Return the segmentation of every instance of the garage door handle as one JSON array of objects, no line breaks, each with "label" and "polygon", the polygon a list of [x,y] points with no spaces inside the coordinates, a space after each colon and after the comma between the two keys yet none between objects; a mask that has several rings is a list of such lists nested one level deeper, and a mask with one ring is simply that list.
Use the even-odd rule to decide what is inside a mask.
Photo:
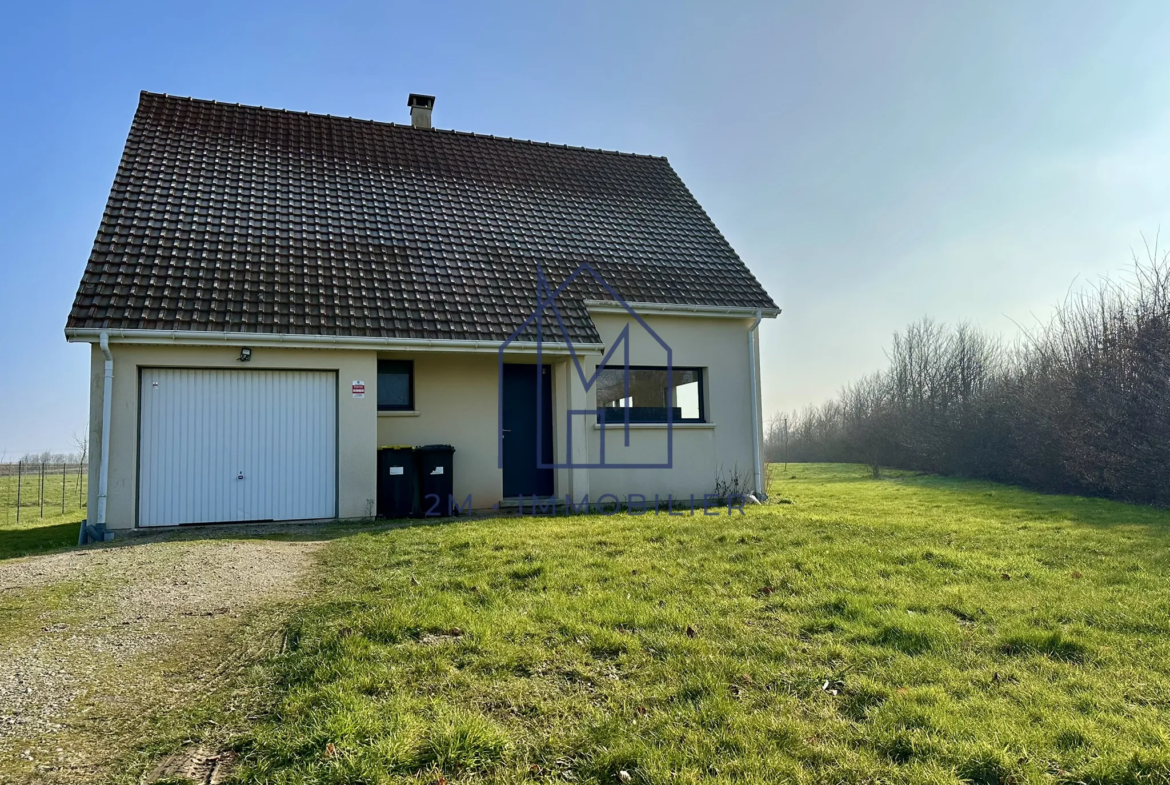
[{"label": "garage door handle", "polygon": [[237,476],[237,480],[241,480],[244,479],[244,475],[241,473]]}]

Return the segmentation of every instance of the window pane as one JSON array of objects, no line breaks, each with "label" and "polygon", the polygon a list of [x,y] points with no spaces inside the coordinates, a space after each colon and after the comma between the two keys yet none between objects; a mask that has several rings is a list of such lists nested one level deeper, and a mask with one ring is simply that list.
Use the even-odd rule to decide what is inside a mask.
[{"label": "window pane", "polygon": [[412,363],[408,361],[395,361],[379,360],[378,365],[378,386],[377,391],[379,408],[388,408],[409,409],[412,404],[411,397],[411,383]]},{"label": "window pane", "polygon": [[677,385],[675,392],[675,405],[680,408],[683,419],[698,419],[700,415],[699,400],[699,385],[698,380]]},{"label": "window pane", "polygon": [[627,392],[624,368],[607,367],[600,372],[596,386],[598,408],[613,410],[605,418],[610,421],[624,421],[628,413],[631,422],[667,422],[668,406],[673,406],[672,420],[701,420],[700,396],[701,392],[699,369],[674,369],[670,381],[674,393],[668,388],[668,375],[665,368],[647,368],[630,369]]}]

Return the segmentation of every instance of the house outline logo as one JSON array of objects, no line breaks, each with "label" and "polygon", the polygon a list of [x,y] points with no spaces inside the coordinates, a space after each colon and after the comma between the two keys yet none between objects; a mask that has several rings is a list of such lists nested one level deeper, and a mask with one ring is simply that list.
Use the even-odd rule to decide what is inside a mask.
[{"label": "house outline logo", "polygon": [[[591,376],[587,378],[556,303],[556,298],[585,272],[652,337],[666,352],[667,389],[673,390],[673,353],[671,348],[588,262],[583,262],[553,291],[542,267],[537,265],[536,308],[503,342],[498,352],[498,419],[497,428],[498,468],[504,468],[504,357],[506,349],[535,321],[536,325],[536,362],[533,368],[535,383],[539,385],[543,354],[543,317],[546,310],[551,309],[579,379],[587,394],[591,390],[619,347],[623,348],[623,376],[625,399],[630,399],[629,322],[625,325],[612,345],[605,353]],[[566,409],[566,424],[565,462],[545,461],[541,448],[543,432],[543,398],[538,393],[536,411],[537,469],[671,469],[673,465],[673,440],[674,408],[669,401],[666,407],[666,461],[662,463],[607,463],[605,459],[605,426],[601,431],[598,463],[577,463],[572,460],[572,421],[574,416],[593,417],[608,426],[603,409]],[[630,406],[624,407],[624,447],[630,447]]]}]

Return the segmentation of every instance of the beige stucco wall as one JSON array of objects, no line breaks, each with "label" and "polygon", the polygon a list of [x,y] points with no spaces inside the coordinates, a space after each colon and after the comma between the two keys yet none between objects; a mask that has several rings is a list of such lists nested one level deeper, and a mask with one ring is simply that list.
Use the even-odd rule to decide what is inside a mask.
[{"label": "beige stucco wall", "polygon": [[[751,400],[748,336],[751,319],[647,315],[642,319],[671,348],[673,367],[703,367],[706,425],[676,424],[673,431],[673,460],[671,469],[593,469],[588,480],[592,500],[603,494],[614,494],[624,501],[629,494],[685,497],[714,491],[717,474],[737,471],[747,480],[749,489],[754,483]],[[667,454],[666,426],[643,426],[631,429],[629,449],[625,447],[623,428],[605,428],[606,462],[665,462]],[[629,326],[631,365],[666,365],[666,351],[629,315],[594,313],[592,317],[605,344],[611,347],[624,327]],[[589,425],[591,459],[599,461],[602,430]],[[596,407],[596,397],[590,390],[589,407]],[[620,363],[621,350],[612,359]]]},{"label": "beige stucco wall", "polygon": [[498,357],[495,353],[472,354],[448,353],[379,353],[379,358],[413,360],[415,411],[409,414],[382,412],[377,417],[377,446],[449,444],[456,449],[453,459],[453,490],[457,501],[461,506],[470,494],[474,509],[489,509],[499,501],[502,493],[502,472],[498,466],[497,431],[499,391]]},{"label": "beige stucco wall", "polygon": [[[334,370],[338,372],[339,510],[341,517],[363,517],[376,495],[376,447],[444,443],[454,445],[454,491],[460,503],[471,494],[475,509],[490,509],[502,496],[502,472],[498,466],[498,357],[496,353],[396,352],[255,347],[249,368]],[[675,425],[672,469],[562,469],[555,472],[555,493],[580,499],[587,492],[592,500],[610,493],[624,501],[630,494],[682,498],[713,491],[718,474],[738,470],[750,486],[754,478],[748,336],[751,319],[646,315],[645,322],[672,348],[674,367],[703,367],[706,423]],[[107,524],[111,529],[131,528],[135,522],[138,433],[138,367],[240,368],[238,346],[207,347],[114,343],[115,375],[112,413]],[[554,448],[557,462],[567,462],[566,409],[596,409],[596,394],[585,389],[567,357],[550,355],[544,359],[553,366]],[[411,359],[415,365],[415,411],[408,414],[377,412],[377,358]],[[667,455],[665,426],[634,426],[627,449],[621,427],[605,429],[606,458],[609,463],[664,462]],[[629,323],[631,364],[665,365],[665,351],[630,316],[595,312],[593,317],[604,342],[610,346]],[[94,344],[91,357],[90,509],[96,517],[101,435],[103,354]],[[575,464],[599,462],[602,434],[593,417],[579,417],[572,422]],[[354,380],[365,380],[367,392],[363,400],[351,397],[349,384]],[[600,356],[587,354],[580,357],[587,375],[592,375]],[[509,355],[507,362],[534,362],[532,355]]]},{"label": "beige stucco wall", "polygon": [[[751,488],[754,478],[748,340],[749,319],[670,316],[647,316],[644,321],[672,348],[674,367],[703,367],[706,424],[677,424],[673,431],[672,469],[560,469],[555,472],[554,488],[558,495],[572,494],[578,500],[587,492],[592,500],[609,492],[624,501],[629,494],[682,498],[713,491],[717,475],[738,472]],[[498,356],[494,354],[383,352],[378,357],[413,360],[415,367],[415,411],[408,415],[380,413],[378,425],[378,445],[446,443],[454,446],[455,497],[461,502],[470,494],[476,509],[490,509],[502,497],[502,472],[498,467]],[[548,355],[544,360],[553,366],[554,452],[558,464],[567,462],[566,409],[596,409],[596,392],[585,390],[568,357]],[[622,428],[606,428],[606,460],[611,463],[665,463],[668,455],[665,426],[637,426],[632,429],[630,448],[625,448]],[[632,364],[665,365],[665,350],[628,315],[594,313],[593,318],[606,345],[610,346],[629,322]],[[577,417],[574,422],[575,463],[598,463],[602,434],[593,417]],[[586,354],[579,357],[586,376],[593,374],[600,355]],[[535,362],[533,355],[509,355],[506,362]]]},{"label": "beige stucco wall", "polygon": [[[257,369],[333,370],[338,373],[338,497],[340,517],[363,517],[376,496],[376,430],[371,426],[376,417],[376,355],[374,351],[344,351],[324,349],[288,349],[256,347],[247,367]],[[195,347],[111,343],[114,365],[107,513],[107,526],[112,529],[127,529],[135,526],[137,497],[138,407],[139,367],[240,368],[239,346]],[[91,351],[91,450],[89,508],[96,521],[101,437],[101,423],[104,356],[96,343]],[[353,380],[366,381],[368,393],[362,399],[353,398],[350,387]]]}]

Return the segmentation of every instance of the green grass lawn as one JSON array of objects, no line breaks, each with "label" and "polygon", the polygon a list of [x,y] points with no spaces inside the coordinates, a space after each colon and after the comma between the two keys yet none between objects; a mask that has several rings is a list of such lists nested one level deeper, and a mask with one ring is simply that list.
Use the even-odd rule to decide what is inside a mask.
[{"label": "green grass lawn", "polygon": [[[43,517],[42,512],[39,465],[28,466],[20,482],[20,497],[17,496],[17,476],[0,476],[0,559],[12,558],[54,549],[76,545],[78,538],[80,521],[87,516],[83,505],[86,486],[84,476],[78,477],[75,465],[66,473],[63,494],[61,467],[50,465],[45,479]],[[19,515],[17,520],[17,498],[20,498]]]},{"label": "green grass lawn", "polygon": [[471,519],[361,534],[333,542],[325,557],[322,587],[290,628],[287,651],[266,667],[277,687],[272,713],[249,730],[241,779],[256,783],[501,782],[622,782],[650,782],[1133,783],[1170,781],[1170,513],[1103,501],[1043,495],[986,483],[906,476],[872,480],[864,467],[795,465],[772,482],[773,503],[734,517],[601,516]]}]

